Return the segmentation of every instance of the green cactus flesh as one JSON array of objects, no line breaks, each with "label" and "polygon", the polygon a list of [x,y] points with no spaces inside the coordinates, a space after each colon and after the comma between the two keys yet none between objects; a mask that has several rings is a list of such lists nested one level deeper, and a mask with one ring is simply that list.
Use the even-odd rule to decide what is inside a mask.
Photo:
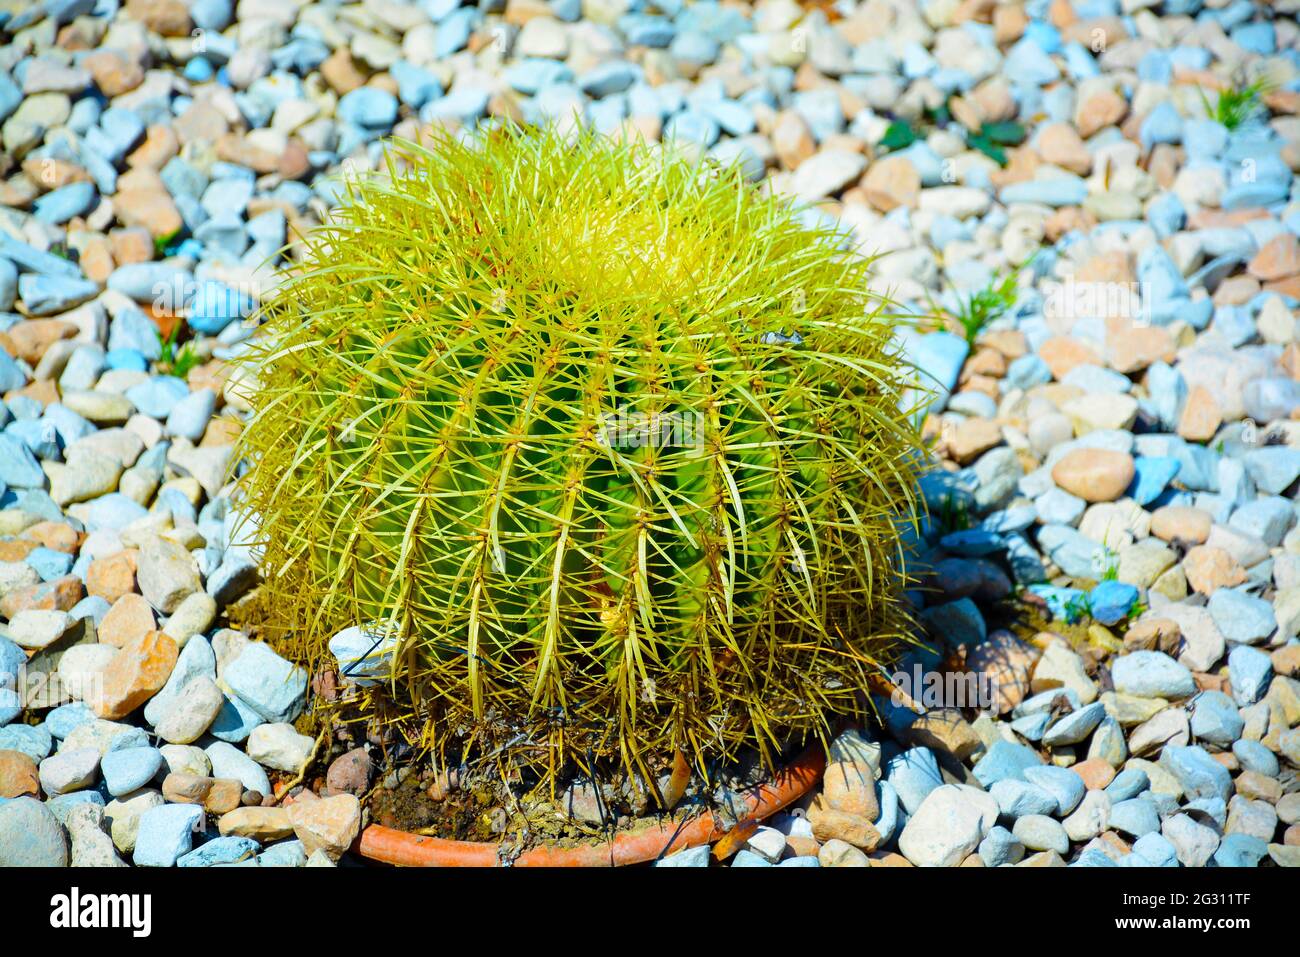
[{"label": "green cactus flesh", "polygon": [[900,593],[900,516],[911,515],[917,438],[899,402],[909,384],[878,302],[865,294],[867,261],[842,251],[839,237],[803,226],[794,210],[744,185],[738,176],[636,145],[513,131],[467,141],[389,144],[384,174],[352,181],[333,219],[306,238],[303,257],[265,311],[267,322],[252,351],[243,504],[256,519],[282,650],[314,666],[328,662],[327,640],[347,625],[369,624],[400,636],[392,693],[429,746],[511,744],[524,763],[552,768],[570,757],[606,756],[642,770],[678,748],[700,761],[753,745],[770,760],[788,733],[826,730],[833,715],[859,712],[867,684],[905,633]]}]

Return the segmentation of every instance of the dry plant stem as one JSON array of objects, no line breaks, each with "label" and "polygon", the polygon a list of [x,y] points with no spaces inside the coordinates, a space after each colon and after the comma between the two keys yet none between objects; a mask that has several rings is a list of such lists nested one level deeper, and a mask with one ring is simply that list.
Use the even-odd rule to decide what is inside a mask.
[{"label": "dry plant stem", "polygon": [[288,794],[304,780],[308,771],[315,762],[325,741],[329,738],[331,731],[328,720],[325,725],[319,733],[313,746],[312,750],[293,779],[283,785],[280,799],[276,803],[281,803]]}]

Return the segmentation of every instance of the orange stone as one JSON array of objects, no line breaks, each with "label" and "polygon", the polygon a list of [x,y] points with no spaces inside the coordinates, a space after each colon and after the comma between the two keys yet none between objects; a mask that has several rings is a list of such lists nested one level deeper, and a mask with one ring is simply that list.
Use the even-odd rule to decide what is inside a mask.
[{"label": "orange stone", "polygon": [[1003,5],[999,5],[994,8],[992,18],[995,34],[995,42],[1000,46],[1009,45],[1020,39],[1029,23],[1029,18],[1022,8]]},{"label": "orange stone", "polygon": [[1007,165],[990,173],[990,181],[998,188],[1015,183],[1036,179],[1036,172],[1044,163],[1036,153],[1026,145],[1022,147],[1007,149]]},{"label": "orange stone", "polygon": [[102,285],[113,271],[115,266],[111,253],[111,244],[107,237],[100,235],[93,235],[87,240],[80,253],[79,263],[87,278]]},{"label": "orange stone", "polygon": [[868,855],[871,867],[902,867],[909,868],[915,866],[902,855],[896,852],[876,852]]},{"label": "orange stone", "polygon": [[1132,261],[1128,253],[1119,250],[1099,254],[1092,257],[1077,270],[1073,277],[1076,283],[1132,283],[1135,278]]},{"label": "orange stone", "polygon": [[1148,171],[1162,189],[1171,190],[1182,167],[1182,151],[1171,144],[1157,144],[1152,151],[1148,166]]},{"label": "orange stone", "polygon": [[872,823],[864,817],[852,813],[835,810],[826,806],[822,803],[814,803],[807,812],[807,818],[813,829],[814,836],[821,844],[833,839],[842,840],[867,852],[873,851],[878,846],[881,836]]},{"label": "orange stone", "polygon": [[1300,112],[1300,92],[1286,89],[1276,89],[1263,94],[1262,99],[1266,106],[1275,113],[1282,113],[1294,115]]},{"label": "orange stone", "polygon": [[132,189],[120,189],[114,197],[114,209],[118,219],[126,227],[145,227],[154,239],[167,239],[182,229],[183,221],[177,208],[165,189],[156,190]]},{"label": "orange stone", "polygon": [[828,764],[824,773],[822,798],[826,806],[833,810],[856,815],[874,822],[879,816],[879,805],[876,797],[874,776],[871,768],[865,764],[849,761],[839,761]]},{"label": "orange stone", "polygon": [[171,803],[190,804],[202,804],[207,796],[214,782],[214,778],[184,773],[173,772],[167,775],[162,784],[162,793],[165,800]]},{"label": "orange stone", "polygon": [[1106,357],[1111,368],[1126,375],[1141,371],[1158,361],[1173,362],[1176,350],[1173,340],[1166,328],[1152,325],[1142,326],[1120,318],[1113,318],[1107,321]]},{"label": "orange stone", "polygon": [[178,154],[180,145],[177,136],[170,126],[154,125],[148,128],[144,142],[128,155],[127,162],[132,167],[146,167],[160,171],[167,162]]},{"label": "orange stone", "polygon": [[916,168],[906,157],[889,156],[872,163],[861,182],[861,186],[869,203],[879,211],[887,212],[900,206],[915,208],[921,187],[921,180]]},{"label": "orange stone", "polygon": [[789,835],[786,839],[787,848],[796,856],[816,857],[820,850],[820,843],[814,838],[802,835]]},{"label": "orange stone", "polygon": [[1150,531],[1152,535],[1165,541],[1179,540],[1195,545],[1203,544],[1209,537],[1212,524],[1212,516],[1204,510],[1189,506],[1162,506],[1152,513]]},{"label": "orange stone", "polygon": [[224,446],[233,444],[239,436],[242,428],[240,423],[236,420],[224,417],[215,417],[210,420],[200,441],[200,447]]},{"label": "orange stone", "polygon": [[1006,359],[998,350],[981,345],[970,358],[964,364],[961,376],[961,381],[967,381],[975,375],[980,375],[1001,378],[1006,375]]},{"label": "orange stone", "polygon": [[1105,788],[1115,776],[1117,770],[1102,758],[1094,758],[1077,763],[1070,768],[1083,779],[1086,788],[1090,790],[1097,790]]},{"label": "orange stone", "polygon": [[1076,125],[1079,135],[1086,139],[1105,127],[1119,123],[1128,114],[1128,102],[1114,90],[1106,89],[1096,93],[1080,104],[1076,112]]},{"label": "orange stone", "polygon": [[35,542],[22,540],[7,539],[0,541],[0,561],[7,562],[22,562],[39,545]]},{"label": "orange stone", "polygon": [[27,177],[40,183],[48,189],[53,190],[77,182],[91,181],[91,177],[83,167],[68,161],[46,157],[38,158],[29,158],[23,161],[22,168]]},{"label": "orange stone", "polygon": [[1073,24],[1078,19],[1070,0],[1052,0],[1048,10],[1048,17],[1053,26],[1063,29]]},{"label": "orange stone", "polygon": [[1229,211],[1206,208],[1201,208],[1189,215],[1187,229],[1191,230],[1238,227],[1257,219],[1267,218],[1271,215],[1267,209],[1257,208]]},{"label": "orange stone", "polygon": [[[21,396],[31,399],[44,407],[60,400],[57,383],[51,379],[41,379],[29,383],[21,389],[9,391],[4,397],[7,402],[17,396]],[[0,347],[3,347],[5,333],[0,333]]]},{"label": "orange stone", "polygon": [[137,88],[144,81],[144,71],[139,63],[122,52],[104,48],[91,54],[80,60],[82,66],[89,70],[100,91],[109,99]]},{"label": "orange stone", "polygon": [[132,593],[136,586],[136,549],[129,549],[92,561],[87,568],[86,585],[88,594],[100,597],[112,604],[125,595]]},{"label": "orange stone", "polygon": [[1027,344],[1024,334],[1018,330],[995,330],[986,333],[980,337],[980,344],[997,350],[1007,360],[1014,360],[1026,354],[1027,350]]},{"label": "orange stone", "polygon": [[13,357],[22,359],[33,366],[37,365],[48,348],[57,341],[74,337],[78,328],[71,323],[56,319],[30,319],[16,324],[0,335],[0,343],[4,344]]},{"label": "orange stone", "polygon": [[1261,283],[1252,276],[1237,276],[1223,281],[1215,291],[1212,300],[1216,306],[1227,305],[1244,305],[1256,296],[1261,291]]},{"label": "orange stone", "polygon": [[1300,274],[1281,279],[1267,282],[1262,290],[1267,293],[1275,293],[1300,299]]},{"label": "orange stone", "polygon": [[1282,232],[1264,245],[1249,263],[1248,270],[1250,274],[1263,281],[1281,280],[1300,273],[1300,240],[1291,232]]},{"label": "orange stone", "polygon": [[1300,381],[1300,346],[1295,343],[1290,343],[1284,349],[1280,360],[1280,364],[1285,372],[1292,378]]},{"label": "orange stone", "polygon": [[1228,675],[1214,675],[1193,671],[1193,678],[1198,691],[1215,691],[1231,695],[1231,684]]},{"label": "orange stone", "polygon": [[986,451],[1002,443],[1002,433],[1000,427],[994,422],[988,419],[972,418],[959,423],[947,436],[947,450],[951,458],[960,465],[968,464]]},{"label": "orange stone", "polygon": [[807,123],[800,114],[792,111],[785,111],[780,114],[771,134],[773,148],[782,167],[791,170],[796,168],[816,151],[816,142]]},{"label": "orange stone", "polygon": [[965,390],[970,391],[982,392],[988,395],[996,401],[1000,398],[999,380],[990,376],[977,374],[969,376],[965,383]]},{"label": "orange stone", "polygon": [[26,529],[22,534],[22,538],[35,542],[44,547],[70,555],[76,555],[84,535],[63,522],[42,521]]},{"label": "orange stone", "polygon": [[203,801],[205,809],[210,813],[218,815],[225,814],[241,806],[243,791],[242,781],[225,778],[219,778],[214,780]]},{"label": "orange stone", "polygon": [[1065,207],[1056,210],[1048,217],[1044,224],[1045,237],[1051,242],[1059,240],[1061,236],[1072,230],[1088,232],[1097,224],[1096,218],[1084,210],[1078,207]]},{"label": "orange stone", "polygon": [[366,77],[357,66],[346,46],[340,46],[319,67],[322,76],[326,82],[336,93],[343,95],[364,85]]},{"label": "orange stone", "polygon": [[1068,336],[1056,336],[1046,340],[1039,349],[1039,356],[1047,364],[1055,379],[1060,380],[1078,365],[1101,365],[1101,360],[1091,348]]},{"label": "orange stone", "polygon": [[141,594],[127,593],[117,599],[102,620],[99,629],[99,638],[101,643],[120,648],[154,630],[156,626],[153,610],[148,601]]},{"label": "orange stone", "polygon": [[94,690],[87,702],[98,717],[116,721],[127,716],[161,690],[174,668],[178,655],[178,646],[172,638],[159,631],[152,631],[127,643],[104,670],[100,684]]},{"label": "orange stone", "polygon": [[1078,448],[1068,453],[1059,460],[1051,471],[1052,480],[1064,490],[1089,502],[1108,502],[1120,497],[1131,483],[1135,473],[1135,466],[1132,457],[1126,453],[1098,448]]},{"label": "orange stone", "polygon": [[1040,132],[1038,140],[1039,150],[1045,161],[1080,175],[1087,175],[1092,166],[1092,157],[1080,135],[1067,123],[1055,123],[1044,127]]},{"label": "orange stone", "polygon": [[1288,645],[1273,651],[1271,657],[1272,662],[1275,673],[1288,677],[1295,677],[1300,674],[1300,645]]},{"label": "orange stone", "polygon": [[361,821],[361,805],[354,795],[339,795],[312,802],[296,802],[286,813],[295,834],[303,843],[305,852],[309,855],[320,849],[335,860],[350,847],[359,833]]},{"label": "orange stone", "polygon": [[1207,442],[1213,438],[1222,423],[1222,414],[1212,393],[1203,386],[1197,385],[1190,390],[1176,429],[1178,435],[1185,440],[1195,442]]},{"label": "orange stone", "polygon": [[1183,561],[1183,569],[1189,584],[1196,592],[1208,595],[1222,587],[1233,587],[1246,581],[1247,576],[1244,568],[1225,550],[1214,546],[1200,545],[1189,550]]},{"label": "orange stone", "polygon": [[236,164],[246,166],[259,173],[268,173],[277,171],[281,159],[280,155],[274,152],[256,147],[241,134],[232,132],[224,135],[217,140],[216,147],[218,158]]},{"label": "orange stone", "polygon": [[988,640],[971,649],[966,661],[966,667],[977,679],[981,692],[986,686],[992,697],[991,705],[999,715],[1010,711],[1026,697],[1030,689],[1032,668],[1040,652],[1019,640],[1011,631],[999,630],[990,635]]},{"label": "orange stone", "polygon": [[146,228],[139,227],[113,229],[109,235],[114,260],[120,265],[139,263],[151,261],[155,251],[152,238]]},{"label": "orange stone", "polygon": [[38,796],[40,788],[37,764],[26,754],[15,750],[0,750],[0,798],[9,799],[25,796]]},{"label": "orange stone", "polygon": [[11,619],[19,612],[25,610],[51,610],[70,611],[85,595],[83,582],[73,574],[63,577],[13,590],[0,603],[0,614]]},{"label": "orange stone", "polygon": [[192,20],[186,3],[181,0],[127,0],[126,7],[129,18],[143,23],[152,31],[166,37],[183,37],[189,35],[192,25]]}]

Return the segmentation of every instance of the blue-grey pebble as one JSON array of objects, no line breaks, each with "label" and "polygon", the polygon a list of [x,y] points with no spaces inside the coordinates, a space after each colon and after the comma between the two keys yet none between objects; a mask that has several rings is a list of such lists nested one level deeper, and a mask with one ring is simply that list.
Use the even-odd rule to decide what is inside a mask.
[{"label": "blue-grey pebble", "polygon": [[1058,808],[1057,812],[1061,817],[1071,813],[1083,799],[1086,789],[1083,779],[1073,770],[1052,765],[1028,766],[1022,772],[1026,780],[1047,792],[1056,800]]},{"label": "blue-grey pebble", "polygon": [[101,770],[109,793],[116,798],[145,786],[157,775],[163,764],[163,754],[155,747],[132,747],[106,753],[101,761]]},{"label": "blue-grey pebble", "polygon": [[1110,828],[1136,838],[1158,831],[1160,826],[1160,818],[1154,802],[1144,795],[1112,804],[1110,816]]}]

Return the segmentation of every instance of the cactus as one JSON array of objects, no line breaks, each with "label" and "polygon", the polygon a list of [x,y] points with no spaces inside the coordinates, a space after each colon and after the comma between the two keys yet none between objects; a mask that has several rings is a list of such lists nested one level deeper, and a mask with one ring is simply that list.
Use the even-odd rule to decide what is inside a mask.
[{"label": "cactus", "polygon": [[302,257],[264,311],[266,322],[250,354],[243,505],[255,518],[281,651],[319,667],[334,632],[361,623],[398,641],[390,696],[429,748],[505,749],[544,774],[571,760],[608,759],[645,774],[679,749],[699,764],[752,745],[770,763],[792,732],[825,734],[834,715],[861,712],[867,688],[908,630],[900,599],[900,526],[912,512],[918,438],[900,401],[910,384],[879,302],[865,293],[868,261],[843,249],[843,237],[802,225],[796,210],[743,184],[739,175],[648,147],[581,135],[500,131],[472,139],[388,144],[382,173],[350,180],[334,218],[307,237]]}]

